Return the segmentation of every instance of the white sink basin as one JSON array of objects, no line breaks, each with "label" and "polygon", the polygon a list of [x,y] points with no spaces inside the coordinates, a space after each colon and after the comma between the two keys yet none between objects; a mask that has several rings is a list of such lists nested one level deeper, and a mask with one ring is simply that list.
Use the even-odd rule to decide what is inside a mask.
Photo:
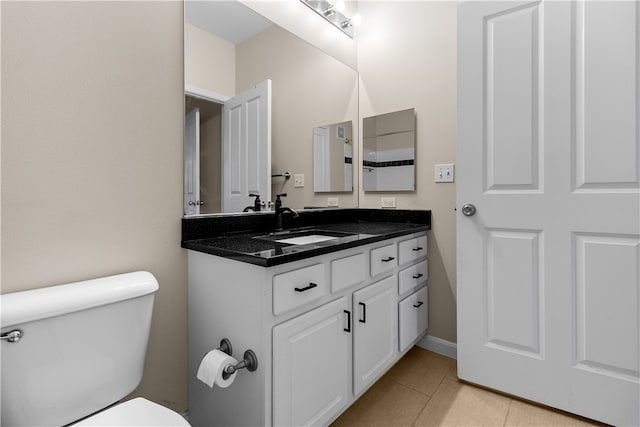
[{"label": "white sink basin", "polygon": [[280,243],[297,245],[301,245],[321,242],[330,240],[334,240],[338,239],[338,237],[323,235],[315,234],[310,235],[306,235],[302,236],[276,240],[275,241]]}]

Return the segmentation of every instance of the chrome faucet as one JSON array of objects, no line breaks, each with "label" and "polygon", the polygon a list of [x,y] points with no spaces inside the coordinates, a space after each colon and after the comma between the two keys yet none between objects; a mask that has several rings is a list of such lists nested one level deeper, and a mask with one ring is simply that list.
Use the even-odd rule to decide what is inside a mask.
[{"label": "chrome faucet", "polygon": [[281,197],[286,197],[287,195],[286,193],[276,194],[275,209],[275,219],[276,223],[275,228],[276,231],[283,231],[283,214],[289,212],[294,218],[300,215],[294,210],[288,207],[282,207]]}]

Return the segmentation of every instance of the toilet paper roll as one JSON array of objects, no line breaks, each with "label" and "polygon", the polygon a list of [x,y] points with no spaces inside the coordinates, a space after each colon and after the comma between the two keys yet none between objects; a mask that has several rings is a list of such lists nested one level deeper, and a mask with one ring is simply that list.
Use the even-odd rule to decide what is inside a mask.
[{"label": "toilet paper roll", "polygon": [[230,375],[224,374],[224,368],[229,365],[235,365],[238,363],[236,359],[217,349],[208,352],[201,361],[197,374],[197,378],[209,386],[213,388],[214,384],[222,388],[225,388],[232,384],[237,374],[237,371]]}]

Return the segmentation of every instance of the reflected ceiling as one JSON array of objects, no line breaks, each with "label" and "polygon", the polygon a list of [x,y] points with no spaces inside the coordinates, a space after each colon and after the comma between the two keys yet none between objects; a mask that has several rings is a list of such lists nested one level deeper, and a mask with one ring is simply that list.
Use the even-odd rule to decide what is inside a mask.
[{"label": "reflected ceiling", "polygon": [[224,1],[198,1],[192,0],[185,2],[185,21],[190,24],[202,30],[235,44],[239,43],[273,25],[273,23],[236,0]]}]

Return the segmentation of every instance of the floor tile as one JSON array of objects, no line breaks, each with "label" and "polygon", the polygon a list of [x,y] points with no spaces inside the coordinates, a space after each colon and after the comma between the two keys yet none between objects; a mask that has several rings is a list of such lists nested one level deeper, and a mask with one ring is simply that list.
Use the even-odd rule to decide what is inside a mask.
[{"label": "floor tile", "polygon": [[399,383],[429,396],[432,396],[444,378],[455,365],[455,360],[426,350],[416,346],[409,351],[405,355],[385,376],[388,377]]},{"label": "floor tile", "polygon": [[511,399],[507,397],[473,386],[446,378],[438,388],[414,424],[416,426],[503,426],[509,409]]},{"label": "floor tile", "polygon": [[447,360],[450,367],[447,373],[446,378],[456,381],[458,380],[457,369],[457,361],[456,359],[448,358],[447,356]]},{"label": "floor tile", "polygon": [[457,377],[457,364],[454,360],[417,347],[411,350],[340,417],[333,423],[334,427],[361,426],[488,426],[494,427],[543,426],[555,427],[562,426],[602,426],[602,424],[559,411],[516,399],[459,381]]},{"label": "floor tile", "polygon": [[425,395],[386,378],[382,378],[375,384],[341,416],[331,425],[335,427],[360,426],[410,426],[420,413],[430,398]]},{"label": "floor tile", "polygon": [[538,426],[551,427],[570,426],[574,427],[601,426],[602,424],[558,411],[513,399],[510,407],[505,426],[510,427],[529,427]]}]

